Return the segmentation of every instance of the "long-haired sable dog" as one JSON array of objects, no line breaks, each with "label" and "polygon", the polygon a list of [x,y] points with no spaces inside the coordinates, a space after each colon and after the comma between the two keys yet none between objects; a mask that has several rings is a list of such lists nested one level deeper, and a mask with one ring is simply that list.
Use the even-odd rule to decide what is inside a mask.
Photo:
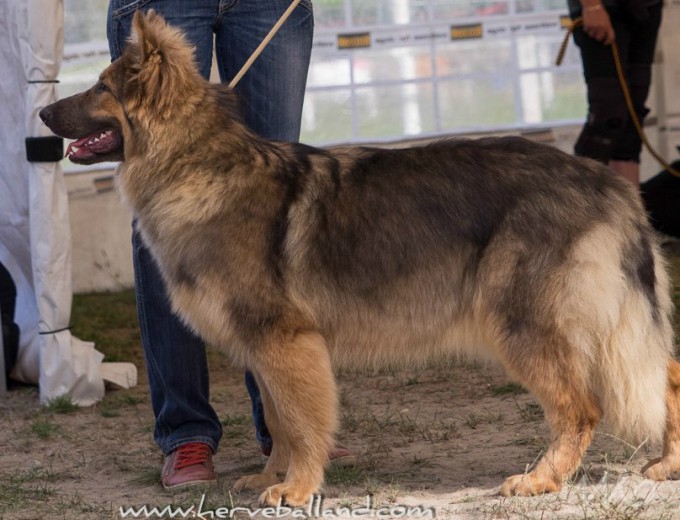
[{"label": "long-haired sable dog", "polygon": [[248,130],[238,117],[232,90],[201,79],[184,36],[155,13],[136,13],[132,38],[122,57],[109,66],[92,89],[44,108],[40,116],[57,135],[77,139],[67,150],[72,162],[124,161],[117,175],[121,194],[133,210],[144,237],[162,271],[175,311],[208,342],[222,348],[239,364],[253,371],[260,387],[275,446],[262,474],[242,477],[236,488],[266,488],[260,499],[267,503],[304,504],[322,483],[324,466],[337,424],[337,399],[332,364],[352,367],[419,364],[458,354],[493,358],[539,399],[554,435],[550,447],[532,472],[509,477],[500,489],[503,495],[529,495],[557,490],[577,468],[599,422],[604,419],[615,433],[629,439],[665,440],[663,455],[646,466],[645,475],[661,481],[680,471],[680,365],[672,359],[671,302],[663,262],[635,189],[601,166],[519,138],[449,140],[423,147],[393,150],[351,146],[327,150],[296,144],[265,141]]}]

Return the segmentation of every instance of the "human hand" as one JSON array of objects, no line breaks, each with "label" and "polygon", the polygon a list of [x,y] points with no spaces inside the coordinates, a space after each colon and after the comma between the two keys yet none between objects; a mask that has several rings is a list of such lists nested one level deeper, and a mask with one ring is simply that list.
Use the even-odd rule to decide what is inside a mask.
[{"label": "human hand", "polygon": [[583,28],[588,36],[606,45],[611,45],[615,40],[615,33],[609,15],[600,2],[592,4],[583,4],[582,12],[583,24]]}]

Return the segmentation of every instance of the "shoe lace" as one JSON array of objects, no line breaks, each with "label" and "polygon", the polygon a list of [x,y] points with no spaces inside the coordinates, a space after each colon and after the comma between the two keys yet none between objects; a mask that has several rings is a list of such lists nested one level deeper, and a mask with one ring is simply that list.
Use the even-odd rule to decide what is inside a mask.
[{"label": "shoe lace", "polygon": [[212,454],[212,450],[207,444],[201,443],[189,443],[179,447],[177,450],[177,457],[174,465],[174,469],[177,470],[190,466],[208,463]]}]

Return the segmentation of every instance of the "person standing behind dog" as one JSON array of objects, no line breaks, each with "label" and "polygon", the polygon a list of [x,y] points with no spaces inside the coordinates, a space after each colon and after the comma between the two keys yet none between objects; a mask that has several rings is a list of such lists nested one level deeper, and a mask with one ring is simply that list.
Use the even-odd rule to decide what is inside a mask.
[{"label": "person standing behind dog", "polygon": [[574,40],[580,49],[587,89],[588,117],[574,147],[576,155],[589,157],[604,163],[637,186],[639,182],[639,165],[641,149],[641,140],[630,117],[622,89],[617,76],[611,45],[615,40],[618,47],[621,61],[637,116],[641,123],[649,111],[645,106],[651,82],[651,72],[657,38],[662,16],[662,0],[567,0],[572,20],[582,16],[583,24],[574,31]]},{"label": "person standing behind dog", "polygon": [[[161,274],[133,224],[133,256],[139,319],[155,421],[154,439],[166,456],[161,477],[163,486],[168,489],[216,481],[212,460],[222,435],[221,424],[209,401],[208,371],[204,343],[172,313]],[[290,0],[194,0],[190,2],[178,0],[110,0],[107,21],[107,35],[112,60],[120,57],[130,33],[133,15],[136,10],[154,9],[171,24],[182,29],[195,48],[195,59],[202,75],[208,79],[212,63],[213,41],[221,81],[230,81],[290,4]],[[274,38],[236,87],[242,102],[242,115],[251,129],[269,140],[295,141],[299,139],[302,109],[313,36],[313,17],[311,0],[302,0]],[[246,385],[251,396],[256,433],[262,452],[267,456],[271,450],[272,440],[266,425],[259,391],[251,374],[246,374]],[[329,456],[333,459],[351,458],[351,453],[339,445]]]}]

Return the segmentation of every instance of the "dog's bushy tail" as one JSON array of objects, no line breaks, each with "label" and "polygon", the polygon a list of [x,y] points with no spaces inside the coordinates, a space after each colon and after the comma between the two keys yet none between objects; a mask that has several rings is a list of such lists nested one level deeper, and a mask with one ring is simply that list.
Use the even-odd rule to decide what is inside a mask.
[{"label": "dog's bushy tail", "polygon": [[670,320],[672,308],[667,272],[660,249],[646,221],[639,218],[624,229],[601,224],[580,245],[580,259],[583,263],[581,287],[587,293],[584,318],[591,326],[589,332],[590,339],[596,346],[592,351],[589,384],[599,399],[605,423],[612,434],[630,442],[638,443],[647,439],[654,442],[661,440],[665,429],[666,407],[667,370],[673,347],[673,335]]}]

